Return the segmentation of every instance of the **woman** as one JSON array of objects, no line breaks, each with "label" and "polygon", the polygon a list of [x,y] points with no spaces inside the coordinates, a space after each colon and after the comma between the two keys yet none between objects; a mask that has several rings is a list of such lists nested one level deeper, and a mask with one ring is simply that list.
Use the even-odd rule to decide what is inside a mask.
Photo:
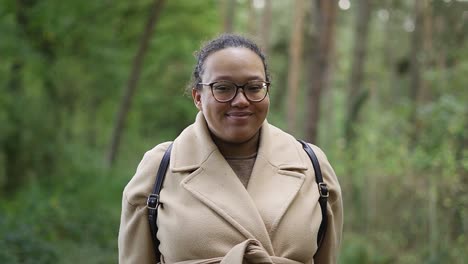
[{"label": "woman", "polygon": [[[342,225],[342,203],[339,183],[324,153],[318,148],[311,145],[317,154],[324,179],[330,191],[327,206],[328,226],[321,247],[317,247],[317,233],[322,220],[322,214],[318,200],[319,194],[311,161],[294,137],[267,123],[266,118],[269,107],[269,78],[265,57],[255,43],[238,35],[222,35],[204,45],[197,55],[198,61],[193,74],[192,97],[199,112],[194,123],[185,129],[173,142],[169,168],[160,197],[157,222],[159,229],[157,235],[162,263],[234,263],[336,263],[341,239]],[[151,192],[162,157],[171,142],[167,142],[159,145],[146,153],[135,174],[124,190],[121,222],[119,234],[119,259],[121,263],[156,263],[151,238],[146,205],[147,197]]]}]

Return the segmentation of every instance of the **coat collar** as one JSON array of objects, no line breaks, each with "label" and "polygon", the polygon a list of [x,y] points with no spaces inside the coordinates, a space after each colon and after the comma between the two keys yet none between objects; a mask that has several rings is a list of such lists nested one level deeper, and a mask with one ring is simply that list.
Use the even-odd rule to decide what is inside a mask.
[{"label": "coat collar", "polygon": [[[203,115],[200,111],[197,115],[195,123],[187,127],[174,142],[171,158],[171,170],[174,172],[193,171],[200,167],[208,158],[214,152],[220,152],[212,139]],[[292,136],[269,124],[266,120],[261,128],[261,132],[258,155],[262,157],[273,166],[280,169],[293,170],[306,170],[309,161],[304,159],[304,156],[299,154],[303,151],[301,146]]]}]

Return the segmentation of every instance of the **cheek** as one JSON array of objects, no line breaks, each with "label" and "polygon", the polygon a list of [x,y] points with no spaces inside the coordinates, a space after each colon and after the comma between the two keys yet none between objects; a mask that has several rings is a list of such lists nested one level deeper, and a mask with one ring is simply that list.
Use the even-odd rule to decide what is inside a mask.
[{"label": "cheek", "polygon": [[226,107],[224,104],[218,103],[215,99],[210,96],[203,96],[201,100],[200,106],[200,110],[206,114],[207,115],[212,117],[213,118],[223,115],[225,107]]},{"label": "cheek", "polygon": [[202,93],[200,96],[199,104],[198,105],[198,109],[203,112],[204,111],[209,111],[211,106],[210,98],[208,97],[206,93]]},{"label": "cheek", "polygon": [[260,103],[263,103],[260,106],[261,112],[266,115],[268,113],[269,109],[269,104],[270,106],[268,98],[264,98],[266,99]]}]

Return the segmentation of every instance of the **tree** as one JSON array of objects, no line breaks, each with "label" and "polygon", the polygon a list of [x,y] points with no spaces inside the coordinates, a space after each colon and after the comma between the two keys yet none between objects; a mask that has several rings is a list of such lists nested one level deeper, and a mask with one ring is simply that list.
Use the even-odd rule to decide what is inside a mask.
[{"label": "tree", "polygon": [[316,142],[318,133],[317,127],[319,122],[320,112],[320,104],[322,91],[326,89],[330,61],[328,61],[333,48],[334,36],[334,26],[336,18],[337,9],[337,5],[336,1],[320,0],[316,0],[312,6],[312,12],[314,20],[314,31],[309,40],[312,46],[308,51],[307,57],[309,61],[309,82],[308,92],[306,98],[307,102],[306,107],[306,139],[310,142]]},{"label": "tree", "polygon": [[[36,98],[27,93],[31,90],[24,82],[27,75],[27,70],[31,68],[31,60],[19,51],[14,57],[8,68],[9,72],[6,84],[6,92],[4,96],[8,99],[5,109],[6,115],[9,122],[5,127],[11,127],[6,134],[4,139],[0,143],[0,148],[5,156],[5,178],[4,188],[8,194],[14,193],[30,176],[37,173],[54,172],[56,168],[56,160],[53,155],[59,154],[59,150],[52,151],[52,148],[59,146],[60,134],[63,129],[60,114],[66,102],[60,96],[58,88],[55,84],[49,71],[40,69],[42,74],[38,79]],[[42,61],[44,69],[54,68],[57,57],[57,42],[52,38],[44,25],[32,19],[31,14],[41,4],[37,1],[26,1],[22,0],[15,3],[14,10],[14,21],[16,25],[17,35],[32,54]],[[40,108],[32,98],[41,100],[42,104],[49,106]],[[37,153],[32,153],[30,149],[33,144],[38,147]]]},{"label": "tree", "polygon": [[414,30],[412,34],[410,56],[410,96],[411,104],[410,121],[413,125],[413,128],[411,132],[410,139],[413,146],[416,142],[420,131],[420,125],[417,112],[420,105],[420,94],[422,86],[421,73],[422,68],[421,57],[421,53],[423,46],[424,20],[424,4],[425,0],[414,1]]},{"label": "tree", "polygon": [[250,35],[255,36],[257,33],[257,13],[254,6],[254,2],[252,1],[248,1],[247,6],[248,14],[247,31]]},{"label": "tree", "polygon": [[288,80],[288,99],[287,116],[288,128],[290,132],[295,133],[297,128],[296,126],[297,102],[297,96],[299,88],[302,66],[303,38],[303,28],[305,12],[304,4],[304,0],[296,0],[295,5],[293,29],[291,35],[291,39],[289,47],[289,57]]},{"label": "tree", "polygon": [[120,104],[111,138],[111,142],[108,151],[106,160],[108,165],[111,166],[115,160],[118,152],[120,141],[123,131],[128,113],[130,110],[132,99],[137,87],[138,81],[141,73],[141,69],[146,52],[148,48],[148,44],[152,37],[155,25],[159,17],[160,12],[163,6],[164,0],[155,0],[153,4],[141,38],[139,49],[135,55],[130,75]]},{"label": "tree", "polygon": [[271,26],[272,16],[272,5],[271,0],[265,0],[265,5],[263,11],[262,21],[261,24],[261,30],[260,34],[261,40],[261,45],[263,48],[264,53],[267,54],[269,53],[270,37]]},{"label": "tree", "polygon": [[368,91],[363,88],[363,83],[366,55],[368,46],[369,16],[370,18],[371,8],[369,0],[358,0],[356,9],[356,20],[354,38],[354,48],[352,56],[352,61],[350,81],[347,103],[347,116],[345,128],[346,143],[349,145],[353,138],[355,133],[355,128],[359,120],[359,113],[368,95]]},{"label": "tree", "polygon": [[234,28],[234,22],[236,6],[236,1],[234,0],[225,0],[224,3],[224,11],[224,29],[223,27],[224,32],[229,33],[233,32]]}]

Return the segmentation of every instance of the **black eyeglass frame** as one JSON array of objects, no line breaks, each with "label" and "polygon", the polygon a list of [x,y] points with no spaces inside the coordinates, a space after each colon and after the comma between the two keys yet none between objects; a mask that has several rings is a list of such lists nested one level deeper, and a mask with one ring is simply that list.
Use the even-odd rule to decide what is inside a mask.
[{"label": "black eyeglass frame", "polygon": [[[249,81],[243,85],[237,85],[236,83],[229,81],[217,81],[210,83],[198,83],[198,85],[205,85],[210,87],[213,97],[217,102],[224,103],[232,101],[237,95],[239,89],[242,89],[244,93],[245,98],[250,102],[257,103],[262,101],[266,98],[269,93],[269,91],[271,83],[266,81],[252,80],[253,81]],[[236,88],[236,90],[233,96],[228,100],[219,100],[214,94],[213,89],[213,85],[222,82],[229,83],[233,84]],[[260,82],[266,85],[266,92],[263,98],[259,100],[251,100],[247,95],[245,92],[244,87],[250,83],[252,83],[253,82]]]}]

